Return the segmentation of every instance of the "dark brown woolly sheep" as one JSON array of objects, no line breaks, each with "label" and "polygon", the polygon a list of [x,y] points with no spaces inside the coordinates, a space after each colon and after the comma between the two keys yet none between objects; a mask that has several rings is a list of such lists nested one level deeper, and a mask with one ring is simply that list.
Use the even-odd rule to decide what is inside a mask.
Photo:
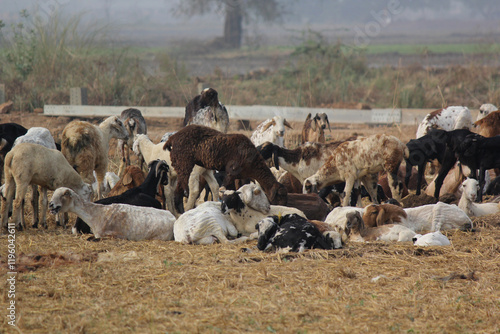
[{"label": "dark brown woolly sheep", "polygon": [[170,150],[172,165],[178,174],[178,182],[175,194],[175,206],[183,212],[182,203],[182,192],[188,192],[188,180],[192,170],[196,164],[208,169],[212,169],[226,172],[224,184],[228,184],[237,178],[251,178],[260,183],[271,204],[282,205],[287,205],[287,192],[285,187],[278,182],[249,138],[241,134],[225,134],[207,127],[198,125],[190,125],[180,130],[169,138],[163,148]]}]

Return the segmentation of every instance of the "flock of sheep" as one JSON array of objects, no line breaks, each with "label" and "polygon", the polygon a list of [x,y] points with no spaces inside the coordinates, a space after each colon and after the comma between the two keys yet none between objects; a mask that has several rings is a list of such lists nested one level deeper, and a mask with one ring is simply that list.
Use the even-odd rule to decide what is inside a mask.
[{"label": "flock of sheep", "polygon": [[[4,158],[1,219],[3,228],[26,228],[23,211],[25,193],[32,187],[33,227],[46,226],[46,209],[57,215],[56,222],[64,227],[67,211],[78,215],[73,233],[93,233],[95,238],[111,236],[131,240],[161,239],[195,244],[234,243],[257,239],[258,250],[302,251],[311,248],[336,249],[347,242],[382,241],[412,241],[419,245],[447,245],[450,241],[439,231],[449,229],[472,230],[471,217],[500,212],[499,203],[480,203],[484,192],[497,192],[497,180],[490,180],[488,170],[500,167],[500,111],[490,103],[482,106],[477,120],[474,124],[468,107],[448,107],[429,114],[419,126],[416,137],[406,144],[395,137],[384,134],[326,142],[325,131],[330,125],[326,114],[308,115],[303,126],[301,145],[294,149],[284,148],[284,133],[291,125],[280,115],[262,122],[249,138],[242,134],[228,134],[229,117],[215,90],[209,87],[187,104],[183,128],[174,133],[166,133],[160,143],[153,143],[148,137],[146,123],[139,110],[131,108],[106,119],[98,126],[82,121],[72,121],[65,127],[58,148],[48,129],[37,127],[27,129],[15,123],[0,124],[0,152]],[[416,194],[420,196],[426,164],[438,160],[439,174],[426,190],[438,199],[443,190],[457,195],[458,205],[439,202],[411,208],[401,208],[400,200],[407,194],[411,179],[416,179]],[[108,172],[108,152],[110,139],[116,137],[122,157],[118,175]],[[446,177],[462,171],[469,167],[470,178]],[[130,150],[140,157],[140,166],[130,165]],[[361,208],[361,197],[365,193],[373,204]],[[143,161],[149,167],[147,175],[142,171]],[[47,190],[55,190],[49,204]],[[40,216],[38,198],[39,190],[42,194]],[[479,134],[469,131],[474,126],[479,128]],[[97,202],[90,201],[92,195],[97,196]],[[401,168],[404,160],[407,169]]]}]

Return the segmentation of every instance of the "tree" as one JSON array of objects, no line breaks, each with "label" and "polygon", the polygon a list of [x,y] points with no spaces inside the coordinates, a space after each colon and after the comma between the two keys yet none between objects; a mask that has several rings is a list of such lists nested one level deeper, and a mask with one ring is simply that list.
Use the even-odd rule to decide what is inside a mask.
[{"label": "tree", "polygon": [[176,7],[176,12],[191,17],[197,15],[202,15],[214,12],[219,13],[223,13],[225,18],[224,23],[223,39],[224,45],[230,48],[240,48],[241,46],[243,31],[243,24],[261,20],[268,23],[280,20],[285,12],[283,7],[278,0],[182,0]]}]

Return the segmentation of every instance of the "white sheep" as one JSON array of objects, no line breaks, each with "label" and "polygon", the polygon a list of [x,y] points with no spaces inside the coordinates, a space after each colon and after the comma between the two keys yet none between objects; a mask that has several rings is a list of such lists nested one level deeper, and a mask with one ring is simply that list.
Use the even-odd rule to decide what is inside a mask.
[{"label": "white sheep", "polygon": [[457,129],[470,129],[472,126],[472,118],[470,110],[466,107],[460,106],[452,106],[434,111],[428,114],[420,124],[417,130],[416,137],[417,139],[425,135],[432,129],[437,128],[449,131]]},{"label": "white sheep", "polygon": [[424,235],[418,234],[415,235],[412,240],[415,246],[446,246],[451,244],[448,238],[439,231],[434,231],[436,232],[431,232]]},{"label": "white sheep", "polygon": [[490,214],[496,213],[500,211],[500,203],[475,203],[478,194],[479,188],[479,182],[476,180],[471,178],[467,178],[461,185],[462,194],[458,204],[458,207],[464,211],[469,217],[477,217]]},{"label": "white sheep", "polygon": [[[91,186],[85,183],[79,175],[68,162],[61,152],[37,144],[27,143],[23,143],[16,145],[6,156],[4,169],[5,173],[5,195],[6,199],[3,204],[2,213],[2,226],[7,226],[8,217],[7,211],[13,202],[13,210],[12,219],[16,226],[19,227],[20,221],[20,208],[28,187],[31,184],[36,184],[50,190],[54,190],[59,187],[64,186],[71,188],[84,198],[88,199],[92,192]],[[42,202],[42,209],[46,208],[47,204]]]},{"label": "white sheep", "polygon": [[98,183],[98,198],[102,199],[102,186],[108,164],[108,160],[109,142],[111,138],[128,140],[128,133],[123,123],[118,116],[111,116],[106,119],[97,126],[85,121],[71,121],[63,130],[61,141],[61,151],[69,162],[82,176],[85,181],[89,183],[93,182],[93,172],[95,169]]},{"label": "white sheep", "polygon": [[278,115],[261,123],[260,123],[252,134],[250,139],[255,146],[258,146],[266,142],[270,142],[281,147],[284,147],[284,141],[285,127],[293,129],[284,117]]},{"label": "white sheep", "polygon": [[[25,135],[16,138],[14,142],[13,147],[21,143],[31,143],[41,145],[50,149],[56,149],[56,145],[52,135],[49,130],[43,127],[33,127],[27,130]],[[38,186],[33,184],[32,187],[32,196],[33,218],[33,226],[34,228],[38,227],[39,217],[38,192]],[[42,226],[46,228],[46,215],[48,199],[47,196],[47,189],[44,187],[40,187],[42,195],[42,211],[41,216]],[[22,225],[25,225],[24,220],[24,209],[23,207],[22,221]]]},{"label": "white sheep", "polygon": [[355,207],[349,206],[344,207],[336,207],[329,213],[325,219],[325,223],[329,225],[333,230],[340,234],[343,242],[347,241],[349,237],[347,234],[347,226],[348,222],[347,215],[351,213],[359,212],[362,216],[364,212],[364,208]]},{"label": "white sheep", "polygon": [[346,214],[347,223],[347,232],[349,235],[349,240],[355,242],[380,241],[395,241],[400,242],[411,241],[415,235],[415,232],[405,226],[397,224],[387,224],[382,226],[372,227],[366,227],[359,211],[353,211]]},{"label": "white sheep", "polygon": [[486,104],[482,104],[479,109],[479,112],[477,117],[476,122],[487,116],[490,113],[498,110],[498,109],[495,105],[488,103]]},{"label": "white sheep", "polygon": [[[168,176],[169,178],[169,183],[165,188],[165,195],[167,202],[167,207],[171,212],[175,212],[174,205],[174,193],[177,183],[177,174],[171,163],[170,151],[163,149],[164,142],[154,144],[147,135],[140,134],[135,136],[133,147],[134,154],[142,155],[146,163],[156,159],[165,160],[170,167]],[[189,210],[194,208],[196,200],[201,192],[199,181],[201,175],[206,180],[214,197],[213,196],[214,201],[219,201],[219,185],[214,176],[214,171],[195,165],[188,181],[189,187],[189,196],[184,210]]]},{"label": "white sheep", "polygon": [[244,241],[248,237],[244,237],[233,240],[228,240],[227,237],[237,238],[238,233],[229,216],[222,213],[221,208],[221,203],[208,201],[201,204],[195,208],[184,213],[179,217],[174,224],[174,235],[175,241],[187,244],[212,244],[216,242],[225,243],[232,243]]},{"label": "white sheep", "polygon": [[376,226],[380,226],[389,223],[399,223],[409,228],[418,233],[425,231],[430,231],[432,232],[441,230],[456,229],[466,230],[474,228],[471,220],[464,211],[457,206],[448,204],[441,202],[434,204],[425,205],[417,207],[404,209],[395,205],[388,204],[370,205],[366,207],[363,215],[363,219],[366,225],[371,227]]},{"label": "white sheep", "polygon": [[65,187],[56,189],[49,204],[49,208],[53,214],[60,212],[72,212],[85,221],[91,228],[95,238],[99,238],[107,236],[136,241],[143,240],[174,240],[173,227],[176,218],[169,211],[146,207],[141,207],[124,204],[112,204],[106,205],[98,204],[86,201],[72,190]]},{"label": "white sheep", "polygon": [[341,143],[333,152],[331,156],[315,174],[305,179],[303,183],[303,192],[307,193],[310,187],[314,193],[327,186],[345,181],[345,196],[341,206],[347,206],[351,198],[352,189],[357,181],[361,181],[370,195],[373,202],[378,203],[377,196],[377,189],[378,173],[382,171],[386,171],[388,176],[389,186],[393,196],[397,200],[402,199],[398,188],[398,180],[397,174],[401,163],[404,158],[408,158],[409,152],[408,147],[396,137],[383,134],[377,134],[367,137],[363,137],[356,140]]},{"label": "white sheep", "polygon": [[254,184],[246,184],[236,191],[229,190],[224,193],[221,209],[225,214],[229,214],[234,225],[238,231],[244,236],[250,236],[250,240],[256,238],[257,234],[256,224],[263,219],[269,216],[279,216],[294,213],[306,218],[305,214],[301,211],[295,208],[270,204],[268,199],[260,185]]}]

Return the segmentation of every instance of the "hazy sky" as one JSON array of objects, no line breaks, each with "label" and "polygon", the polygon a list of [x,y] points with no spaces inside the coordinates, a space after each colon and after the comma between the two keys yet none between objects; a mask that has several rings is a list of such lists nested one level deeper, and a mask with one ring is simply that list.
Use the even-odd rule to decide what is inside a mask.
[{"label": "hazy sky", "polygon": [[[448,0],[449,5],[439,8],[440,0],[433,1],[433,8],[414,8],[415,2],[410,0],[380,0],[374,1],[334,0],[286,0],[287,8],[290,12],[281,23],[268,26],[257,23],[247,27],[247,36],[273,36],[275,42],[284,36],[311,29],[333,37],[351,32],[355,29],[375,33],[379,37],[389,34],[398,35],[404,34],[429,35],[464,34],[469,37],[477,34],[495,36],[500,35],[500,16],[494,20],[481,18],[477,11],[472,11],[464,6],[460,0]],[[190,18],[174,16],[173,9],[179,0],[90,0],[85,1],[69,0],[3,0],[0,9],[0,19],[8,24],[19,20],[18,12],[24,8],[32,11],[37,7],[40,14],[48,16],[56,7],[68,13],[84,13],[86,19],[110,25],[118,38],[124,40],[160,41],[161,43],[171,40],[188,38],[193,39],[201,39],[222,34],[224,13],[214,13],[210,15]],[[387,10],[392,2],[398,4],[397,11],[390,14]],[[424,19],[433,23],[418,24],[414,22]]]}]

